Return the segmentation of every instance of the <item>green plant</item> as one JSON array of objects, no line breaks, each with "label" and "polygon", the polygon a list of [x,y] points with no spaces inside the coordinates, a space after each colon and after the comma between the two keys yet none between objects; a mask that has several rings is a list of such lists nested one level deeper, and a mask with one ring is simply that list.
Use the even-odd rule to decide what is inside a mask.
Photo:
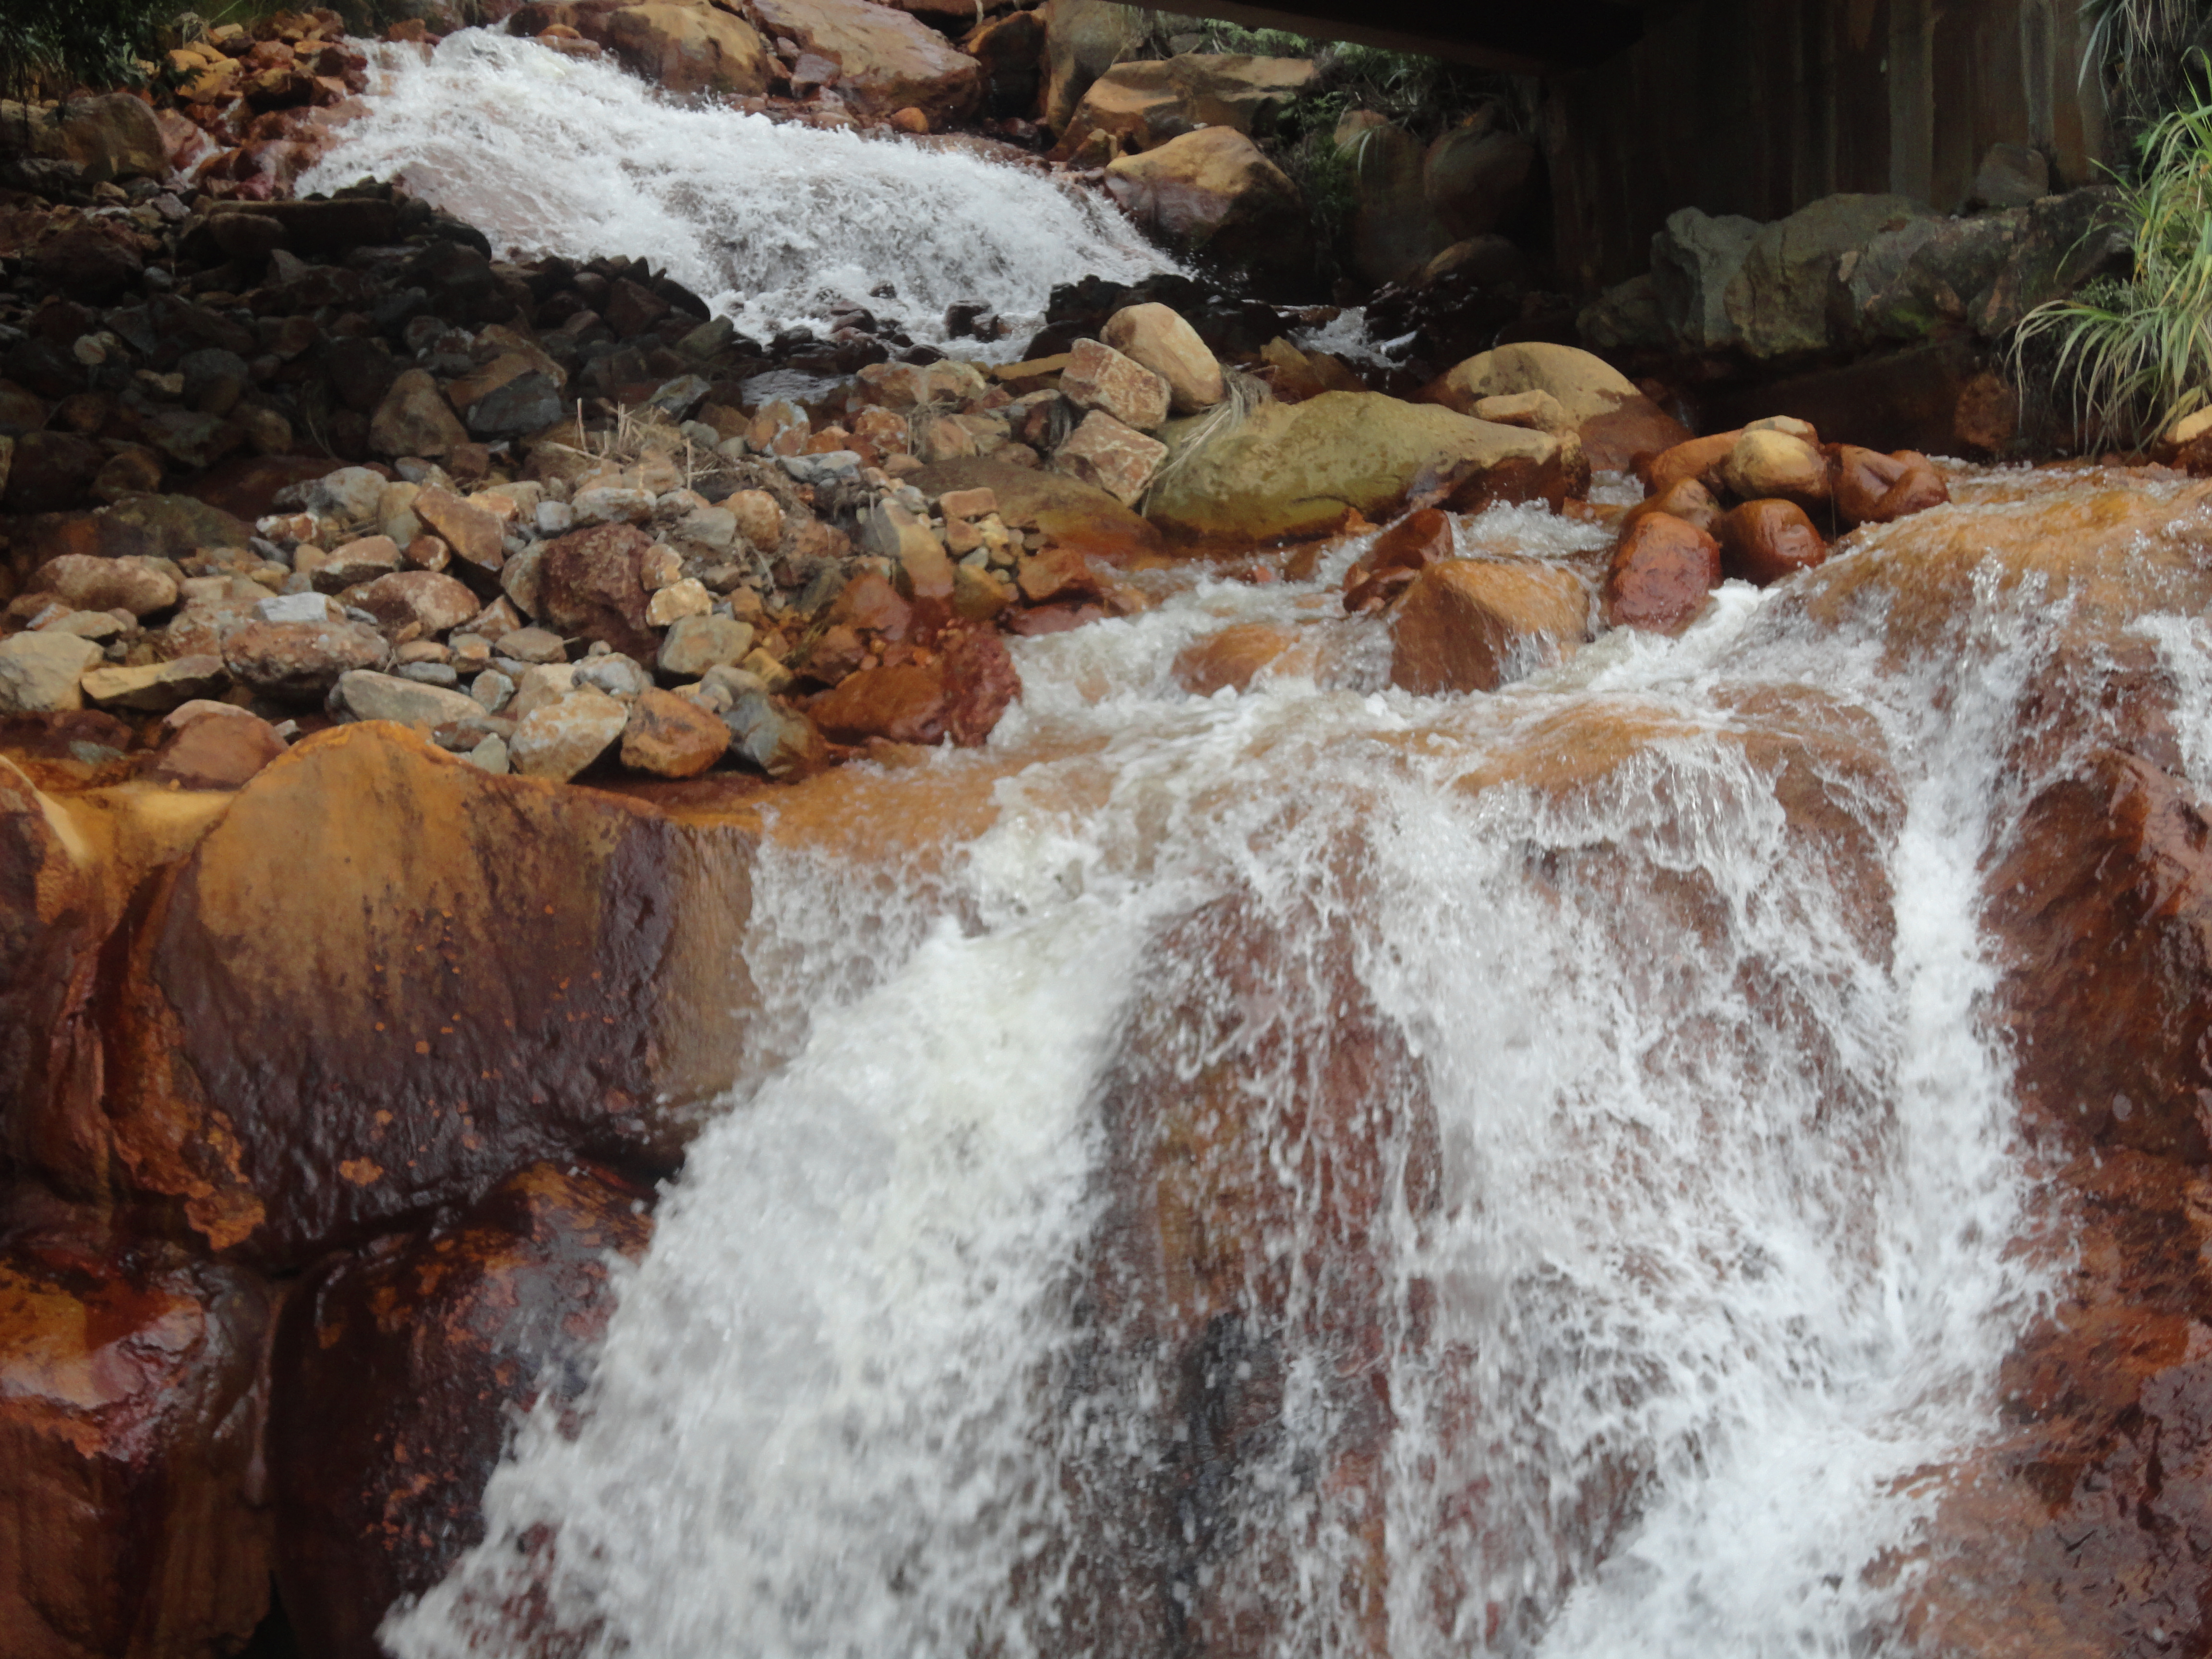
[{"label": "green plant", "polygon": [[43,83],[52,83],[64,93],[76,85],[106,87],[137,83],[144,78],[139,63],[150,53],[158,27],[175,11],[175,0],[9,0],[0,9],[0,95],[25,100]]},{"label": "green plant", "polygon": [[2184,102],[2191,91],[2191,61],[2207,42],[2209,23],[2207,0],[2081,0],[2080,17],[2086,27],[2081,76],[2101,75],[2106,89],[2116,131],[2124,136],[2139,132]]},{"label": "green plant", "polygon": [[2031,363],[2040,363],[2060,396],[2070,398],[2077,425],[2100,443],[2140,443],[2212,400],[2212,102],[2201,98],[2156,121],[2142,140],[2136,177],[2121,182],[2117,208],[2133,248],[2134,266],[2128,277],[2094,282],[2077,294],[2045,303],[2030,313],[2016,331],[2013,348],[2014,370],[2026,390]]}]

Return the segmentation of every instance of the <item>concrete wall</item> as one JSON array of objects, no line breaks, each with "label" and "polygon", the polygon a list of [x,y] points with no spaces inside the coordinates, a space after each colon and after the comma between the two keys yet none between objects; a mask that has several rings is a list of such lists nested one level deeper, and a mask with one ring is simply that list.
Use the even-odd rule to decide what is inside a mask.
[{"label": "concrete wall", "polygon": [[1652,17],[1641,43],[1597,67],[1555,80],[1546,106],[1544,139],[1551,163],[1559,274],[1569,286],[1589,290],[1646,270],[1650,238],[1668,213],[1685,205],[1769,220],[1833,191],[1899,191],[1950,211],[1962,207],[1984,153],[1996,141],[2033,145],[2051,160],[2055,188],[2088,182],[2106,143],[2101,97],[2095,80],[2081,81],[2078,0],[1693,0]]}]

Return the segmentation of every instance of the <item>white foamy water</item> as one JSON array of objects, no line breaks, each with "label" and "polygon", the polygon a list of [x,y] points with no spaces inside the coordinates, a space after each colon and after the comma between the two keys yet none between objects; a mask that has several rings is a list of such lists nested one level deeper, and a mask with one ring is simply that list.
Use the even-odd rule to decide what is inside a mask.
[{"label": "white foamy water", "polygon": [[[592,1659],[944,1659],[1241,1652],[1428,1659],[1486,1652],[1585,1659],[1862,1654],[1884,1641],[1945,1463],[1990,1431],[1991,1377],[2039,1281],[2006,1250],[2021,1220],[2006,1070],[1976,1018],[1995,982],[1975,924],[1979,860],[2010,798],[1994,772],[2030,657],[2034,597],[1988,595],[1942,660],[1886,671],[1871,633],[1814,629],[1785,597],[1735,586],[1680,641],[1615,633],[1562,668],[1495,696],[1420,700],[1379,689],[1370,623],[1242,695],[1182,696],[1170,666],[1189,642],[1230,623],[1332,617],[1346,548],[1309,585],[1184,580],[1152,612],[1018,646],[1025,697],[983,755],[945,753],[902,777],[919,821],[941,792],[988,791],[996,822],[971,843],[866,872],[770,844],[747,955],[781,1054],[701,1139],[621,1299],[580,1427],[534,1419],[486,1494],[490,1539],[386,1634],[403,1659],[522,1655],[549,1626]],[[1462,545],[1572,556],[1595,532],[1519,508],[1462,523]]]},{"label": "white foamy water", "polygon": [[[943,313],[953,301],[980,301],[1010,320],[1008,337],[990,347],[963,340],[961,353],[987,359],[1018,350],[1040,322],[1052,286],[1092,272],[1123,283],[1176,268],[1101,196],[969,154],[774,122],[714,104],[672,100],[611,64],[568,58],[535,42],[470,29],[447,38],[427,64],[413,47],[374,47],[369,114],[343,128],[336,148],[297,185],[301,194],[335,190],[367,176],[404,180],[412,191],[484,230],[496,250],[532,257],[645,257],[762,340],[796,326],[826,327],[830,301],[854,300],[920,341],[943,343]],[[869,297],[888,283],[896,296]]]}]

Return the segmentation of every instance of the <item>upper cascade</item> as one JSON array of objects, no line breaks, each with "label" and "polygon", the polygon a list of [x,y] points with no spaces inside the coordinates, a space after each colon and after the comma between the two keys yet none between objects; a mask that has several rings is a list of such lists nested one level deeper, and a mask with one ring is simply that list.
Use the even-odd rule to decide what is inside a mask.
[{"label": "upper cascade", "polygon": [[[979,301],[1012,325],[994,355],[1016,350],[1041,320],[1053,285],[1091,273],[1126,283],[1176,267],[1105,202],[1037,173],[984,159],[951,143],[931,148],[777,122],[717,105],[677,102],[611,64],[565,58],[535,42],[472,29],[447,38],[425,61],[418,46],[378,47],[368,111],[297,185],[300,194],[334,191],[365,177],[389,178],[484,231],[498,251],[585,258],[615,253],[642,257],[711,301],[750,335],[829,326],[832,301],[860,300],[920,342],[942,342],[948,307]],[[963,355],[994,356],[993,347],[963,345]]]}]

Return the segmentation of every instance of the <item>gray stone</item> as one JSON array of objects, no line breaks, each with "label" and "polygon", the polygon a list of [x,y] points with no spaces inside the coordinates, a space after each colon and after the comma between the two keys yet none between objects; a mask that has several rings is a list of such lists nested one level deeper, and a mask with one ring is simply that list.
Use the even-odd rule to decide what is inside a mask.
[{"label": "gray stone", "polygon": [[567,656],[565,642],[556,635],[547,629],[533,627],[512,630],[502,636],[497,644],[501,653],[519,662],[534,665],[566,663]]},{"label": "gray stone", "polygon": [[1923,217],[1875,237],[1864,249],[1845,252],[1838,262],[1838,309],[1849,317],[1859,339],[1868,343],[1917,340],[1966,328],[2008,263],[2026,228],[2027,214],[2017,210],[1963,219]]},{"label": "gray stone", "polygon": [[515,682],[506,674],[495,669],[488,669],[477,675],[470,686],[471,696],[486,712],[496,714],[503,710],[512,700],[516,691]]},{"label": "gray stone", "polygon": [[2006,265],[1975,309],[1972,321],[1977,332],[1992,339],[2006,334],[2034,307],[2072,294],[2101,276],[2125,276],[2132,267],[2132,246],[2112,187],[2100,185],[2043,199],[2023,210],[2026,222]]},{"label": "gray stone", "polygon": [[335,618],[336,609],[326,597],[319,592],[308,592],[278,595],[258,601],[254,607],[255,614],[264,622],[280,623],[325,622]]},{"label": "gray stone", "polygon": [[1740,216],[1711,216],[1696,208],[1684,208],[1670,215],[1653,240],[1650,276],[1661,322],[1686,348],[1699,350],[1724,350],[1741,344],[1741,332],[1727,310],[1726,295],[1762,228],[1759,222]]},{"label": "gray stone", "polygon": [[1831,299],[1842,257],[1931,211],[1905,196],[1845,194],[1826,197],[1760,230],[1725,294],[1728,316],[1741,334],[1743,349],[1755,358],[1765,360],[1816,351],[1835,344],[1830,325]]},{"label": "gray stone", "polygon": [[782,706],[763,690],[751,690],[739,694],[721,717],[732,733],[732,753],[757,770],[778,779],[802,773],[819,765],[827,750],[819,731],[807,716]]},{"label": "gray stone", "polygon": [[1656,275],[1647,272],[1606,290],[1581,312],[1577,319],[1577,333],[1586,347],[1599,352],[1640,349],[1663,349],[1676,337],[1660,302]]},{"label": "gray stone", "polygon": [[0,641],[0,714],[64,712],[82,708],[80,678],[105,657],[101,647],[88,640],[62,633],[21,633]]},{"label": "gray stone", "polygon": [[[343,526],[364,526],[380,522],[380,509],[389,482],[377,471],[365,467],[345,467],[297,487],[297,497],[301,508],[319,517],[337,519]],[[280,505],[290,491],[279,495]]]},{"label": "gray stone", "polygon": [[389,660],[390,647],[375,628],[352,622],[254,622],[225,634],[221,642],[224,663],[237,680],[270,697],[305,702],[322,700],[344,672],[357,669],[382,669]]},{"label": "gray stone", "polygon": [[675,679],[698,679],[714,666],[739,664],[751,648],[755,631],[750,625],[729,617],[708,615],[682,617],[672,626],[658,655],[657,665],[661,673]]},{"label": "gray stone", "polygon": [[516,438],[552,425],[562,419],[563,413],[560,386],[545,373],[533,369],[501,385],[472,404],[465,413],[465,423],[471,435],[484,439]]},{"label": "gray stone", "polygon": [[653,682],[649,673],[631,658],[616,652],[590,657],[576,665],[572,683],[579,686],[588,685],[618,699],[629,701],[653,688]]},{"label": "gray stone", "polygon": [[465,694],[392,674],[356,670],[339,677],[335,696],[356,720],[383,720],[428,728],[460,719],[479,717],[485,712],[480,704]]},{"label": "gray stone", "polygon": [[508,745],[504,738],[495,734],[484,738],[464,756],[465,760],[494,775],[507,775],[511,769]]},{"label": "gray stone", "polygon": [[404,664],[393,670],[395,675],[422,684],[451,689],[458,686],[459,675],[450,663],[424,660]]},{"label": "gray stone", "polygon": [[781,458],[781,464],[787,473],[797,483],[817,486],[858,481],[862,465],[862,459],[856,451],[839,451]]},{"label": "gray stone", "polygon": [[1972,198],[1986,207],[1999,209],[2026,206],[2051,193],[2049,163],[2042,153],[2025,146],[2002,142],[1992,144],[1978,168],[1972,191]]},{"label": "gray stone", "polygon": [[623,703],[587,686],[521,717],[507,749],[513,769],[524,775],[565,781],[590,767],[620,741],[629,714]]}]

